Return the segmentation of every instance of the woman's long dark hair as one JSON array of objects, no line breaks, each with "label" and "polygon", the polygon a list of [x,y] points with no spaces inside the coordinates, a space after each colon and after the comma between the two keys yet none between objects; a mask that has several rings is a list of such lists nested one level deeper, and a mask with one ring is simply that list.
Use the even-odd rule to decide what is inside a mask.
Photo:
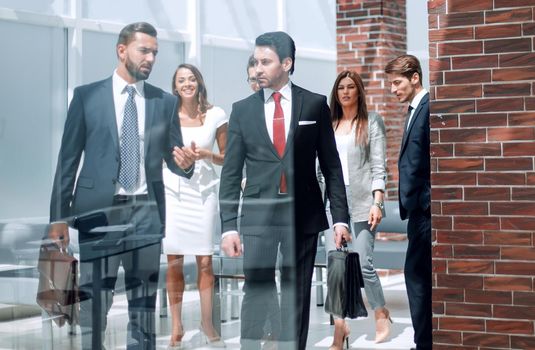
[{"label": "woman's long dark hair", "polygon": [[199,69],[193,65],[184,63],[178,66],[173,76],[172,81],[172,88],[173,94],[178,96],[178,92],[175,85],[176,76],[179,69],[183,68],[187,69],[191,71],[195,77],[198,85],[197,90],[197,99],[199,106],[199,111],[204,115],[208,109],[214,107],[208,102],[207,97],[207,91],[205,83],[202,75]]},{"label": "woman's long dark hair", "polygon": [[343,116],[343,110],[338,97],[338,85],[340,84],[341,80],[347,77],[353,80],[357,88],[357,114],[353,117],[352,124],[356,122],[355,143],[363,147],[368,148],[368,115],[364,85],[362,80],[358,73],[348,70],[344,70],[337,76],[332,89],[330,97],[330,101],[331,119],[335,130],[336,130]]}]

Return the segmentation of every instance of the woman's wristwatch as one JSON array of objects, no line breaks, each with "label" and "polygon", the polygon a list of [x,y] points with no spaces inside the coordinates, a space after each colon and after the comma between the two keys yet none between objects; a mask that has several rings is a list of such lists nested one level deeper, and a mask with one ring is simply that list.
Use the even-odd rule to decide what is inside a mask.
[{"label": "woman's wristwatch", "polygon": [[375,207],[376,205],[382,212],[384,209],[384,202],[382,201],[378,202],[374,202]]}]

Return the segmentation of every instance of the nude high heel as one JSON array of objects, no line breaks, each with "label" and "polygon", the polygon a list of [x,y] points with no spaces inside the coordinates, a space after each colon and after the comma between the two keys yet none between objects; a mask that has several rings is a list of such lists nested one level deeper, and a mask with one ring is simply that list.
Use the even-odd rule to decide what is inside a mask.
[{"label": "nude high heel", "polygon": [[[342,350],[344,347],[344,343],[345,345],[345,349],[349,349],[349,343],[350,327],[345,322],[344,328],[344,332],[342,340],[341,345],[340,347],[334,344],[335,342],[334,338],[333,340],[333,344],[329,347],[329,350]],[[336,335],[336,331],[335,329],[335,333]]]},{"label": "nude high heel", "polygon": [[210,347],[217,348],[226,348],[226,343],[222,340],[220,336],[217,336],[213,338],[209,338],[203,328],[203,327],[202,323],[199,327],[199,328],[201,335],[201,336],[204,340],[205,344],[209,345]]},{"label": "nude high heel", "polygon": [[178,337],[181,340],[174,341],[174,338],[172,334],[171,338],[170,343],[167,348],[167,350],[181,350],[186,348],[182,342],[182,339],[184,335],[184,331],[182,327],[180,334],[179,332]]},{"label": "nude high heel", "polygon": [[376,310],[375,309],[376,329],[376,334],[375,343],[380,343],[384,342],[389,338],[391,330],[391,326],[393,323],[392,319],[391,319],[389,310],[385,308],[381,308]]}]

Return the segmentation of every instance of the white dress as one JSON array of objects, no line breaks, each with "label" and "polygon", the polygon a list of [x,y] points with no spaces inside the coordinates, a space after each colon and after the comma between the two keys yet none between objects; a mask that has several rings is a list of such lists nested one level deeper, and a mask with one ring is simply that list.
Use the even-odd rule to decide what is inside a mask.
[{"label": "white dress", "polygon": [[[163,240],[163,248],[164,254],[173,255],[213,255],[213,237],[216,226],[218,202],[217,192],[219,179],[212,162],[204,160],[200,160],[195,163],[194,173],[190,179],[175,175],[164,164],[163,175],[165,189],[166,211],[166,234]],[[229,121],[223,109],[214,106],[207,111],[203,126],[194,127],[181,127],[184,145],[190,145],[193,140],[197,147],[213,150],[216,140],[216,130]]]}]

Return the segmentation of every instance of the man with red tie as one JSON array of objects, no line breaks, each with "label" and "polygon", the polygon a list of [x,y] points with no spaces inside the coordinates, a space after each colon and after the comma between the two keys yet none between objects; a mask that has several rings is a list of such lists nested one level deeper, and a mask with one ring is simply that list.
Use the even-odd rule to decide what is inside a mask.
[{"label": "man with red tie", "polygon": [[[230,119],[226,154],[220,182],[220,202],[222,226],[222,249],[229,256],[243,255],[245,281],[241,320],[241,345],[247,349],[260,349],[264,323],[273,311],[268,307],[277,295],[275,280],[275,266],[279,244],[282,256],[281,279],[281,331],[278,348],[305,349],[308,331],[311,281],[315,259],[318,233],[328,227],[322,196],[316,176],[316,156],[324,175],[332,211],[337,247],[343,239],[350,240],[347,224],[349,220],[343,178],[330,119],[330,113],[325,97],[300,88],[289,80],[295,65],[295,45],[292,38],[284,32],[271,32],[260,35],[256,40],[254,53],[256,77],[261,89],[252,95],[233,104]],[[243,203],[239,221],[238,214],[243,165],[247,168],[247,183],[243,191]]]}]

